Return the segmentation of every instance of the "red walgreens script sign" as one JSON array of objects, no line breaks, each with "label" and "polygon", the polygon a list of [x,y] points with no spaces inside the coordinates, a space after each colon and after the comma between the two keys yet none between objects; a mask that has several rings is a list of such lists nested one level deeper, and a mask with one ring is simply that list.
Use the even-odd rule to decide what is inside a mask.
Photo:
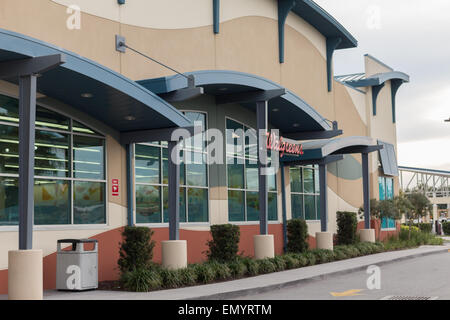
[{"label": "red walgreens script sign", "polygon": [[119,179],[112,179],[112,196],[119,196]]},{"label": "red walgreens script sign", "polygon": [[303,155],[304,153],[302,144],[298,144],[287,142],[283,140],[283,137],[279,137],[273,133],[266,132],[267,139],[266,144],[268,150],[274,150],[280,152],[280,159],[285,153],[299,155]]}]

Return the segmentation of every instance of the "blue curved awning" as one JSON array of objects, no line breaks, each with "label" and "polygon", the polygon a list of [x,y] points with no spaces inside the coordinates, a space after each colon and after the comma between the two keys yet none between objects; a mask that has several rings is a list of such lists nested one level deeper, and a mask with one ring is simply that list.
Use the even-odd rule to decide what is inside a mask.
[{"label": "blue curved awning", "polygon": [[[18,33],[0,29],[0,62],[55,54],[64,54],[66,58],[66,63],[46,72],[39,77],[37,83],[38,92],[67,104],[91,116],[117,130],[123,132],[134,130],[141,130],[191,126],[190,122],[182,113],[165,101],[139,84],[104,66],[76,54],[44,42]],[[13,83],[17,83],[17,79],[5,79]],[[81,97],[87,93],[91,98]],[[131,115],[135,120],[127,120]]]},{"label": "blue curved awning", "polygon": [[[332,129],[329,123],[314,109],[302,99],[288,90],[287,89],[285,94],[269,101],[269,122],[283,133],[287,133],[307,131],[323,131]],[[219,95],[257,90],[265,90],[284,89],[281,85],[264,78],[247,73],[225,70],[205,70],[185,73],[195,77],[195,84],[204,88],[204,93],[212,95]],[[179,75],[138,81],[143,86],[157,94],[162,94],[185,88],[187,85],[186,79]],[[255,105],[250,103],[242,103],[242,105],[252,110],[255,110]],[[279,112],[272,112],[274,108],[279,109]]]},{"label": "blue curved awning", "polygon": [[310,141],[302,143],[303,149],[303,155],[295,156],[285,156],[281,158],[283,162],[290,162],[312,160],[319,160],[331,155],[336,155],[366,152],[364,151],[372,152],[381,148],[375,139],[364,136],[352,136],[348,137],[344,137],[332,139],[327,139],[314,141]]}]

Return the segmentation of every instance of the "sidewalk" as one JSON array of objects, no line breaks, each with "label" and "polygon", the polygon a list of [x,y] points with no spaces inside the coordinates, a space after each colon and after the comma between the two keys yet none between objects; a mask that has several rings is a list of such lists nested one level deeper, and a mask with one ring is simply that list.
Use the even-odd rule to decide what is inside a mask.
[{"label": "sidewalk", "polygon": [[[253,277],[237,280],[205,285],[142,293],[114,291],[104,291],[100,290],[83,292],[63,292],[52,290],[44,292],[44,299],[51,300],[148,300],[168,300],[191,299],[228,299],[253,294],[261,293],[299,284],[303,282],[324,279],[336,275],[350,273],[364,269],[373,264],[379,265],[426,255],[444,253],[449,252],[450,246],[445,245],[443,246],[423,246],[419,248],[375,254],[366,256],[296,269]],[[3,295],[0,299],[7,299],[7,296]]]}]

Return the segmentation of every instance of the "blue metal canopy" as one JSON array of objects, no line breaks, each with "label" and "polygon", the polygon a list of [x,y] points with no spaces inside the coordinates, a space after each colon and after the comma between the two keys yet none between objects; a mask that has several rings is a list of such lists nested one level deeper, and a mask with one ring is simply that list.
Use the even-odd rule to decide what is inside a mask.
[{"label": "blue metal canopy", "polygon": [[[136,130],[141,130],[191,126],[190,121],[185,117],[178,110],[162,99],[137,83],[112,70],[76,54],[33,38],[6,30],[0,29],[0,62],[56,54],[65,54],[66,62],[57,68],[47,71],[39,77],[37,88],[38,92],[67,104],[103,122],[113,128],[121,132]],[[4,80],[14,83],[18,83],[16,78]]]},{"label": "blue metal canopy", "polygon": [[[269,122],[277,128],[283,133],[287,133],[309,131],[323,131],[330,130],[331,127],[325,118],[298,96],[287,90],[285,94],[269,101]],[[264,78],[250,74],[240,72],[224,70],[208,70],[185,73],[195,77],[195,85],[203,87],[206,94],[215,95],[220,95],[259,90],[263,91],[266,90],[285,89],[282,86]],[[188,85],[185,78],[179,75],[138,81],[143,86],[157,94],[163,94],[184,88]],[[242,103],[242,105],[254,111],[255,107],[255,103]]]},{"label": "blue metal canopy", "polygon": [[[326,139],[313,141],[309,141],[302,143],[303,149],[303,155],[296,156],[286,155],[280,159],[286,163],[298,161],[313,160],[319,160],[331,155],[335,155],[353,153],[360,153],[365,150],[369,150],[371,148],[382,148],[378,146],[376,139],[364,136],[351,136],[349,137],[344,137],[332,139]],[[370,150],[371,152],[376,150]]]},{"label": "blue metal canopy", "polygon": [[344,82],[354,87],[360,87],[377,86],[382,84],[389,80],[400,80],[403,82],[409,82],[410,79],[408,75],[402,72],[392,71],[393,72],[380,73],[367,77],[363,74],[357,74],[342,76],[338,76],[334,78],[339,81]]}]

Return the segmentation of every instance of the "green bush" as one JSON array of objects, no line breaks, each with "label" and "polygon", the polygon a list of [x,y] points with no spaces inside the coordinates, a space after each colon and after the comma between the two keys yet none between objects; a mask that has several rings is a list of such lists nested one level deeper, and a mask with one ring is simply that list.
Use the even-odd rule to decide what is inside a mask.
[{"label": "green bush", "polygon": [[214,261],[210,262],[208,262],[208,263],[214,272],[216,281],[217,280],[226,280],[232,277],[232,273],[230,268],[229,268],[228,264],[224,263],[221,263]]},{"label": "green bush", "polygon": [[153,234],[152,230],[146,227],[136,227],[126,226],[122,234],[124,240],[120,245],[120,257],[118,261],[119,268],[122,274],[123,273],[137,269],[144,269],[149,266],[153,257],[153,250],[155,245],[155,241],[151,240]]},{"label": "green bush", "polygon": [[304,266],[311,266],[316,264],[316,261],[317,259],[314,253],[310,251],[300,254],[302,255],[305,260],[302,262],[305,262]]},{"label": "green bush", "polygon": [[357,214],[353,212],[337,212],[337,245],[344,245],[355,244],[357,237],[356,238],[357,225]]},{"label": "green bush", "polygon": [[442,229],[445,235],[450,235],[450,223],[448,222],[443,222],[442,225]]},{"label": "green bush", "polygon": [[158,272],[156,272],[147,268],[137,268],[130,271],[125,272],[121,275],[121,279],[120,279],[125,290],[137,292],[147,292],[151,290],[160,289],[162,286],[162,280]]},{"label": "green bush", "polygon": [[182,279],[180,270],[172,270],[161,268],[160,267],[159,274],[162,280],[162,284],[164,288],[176,288],[184,285],[183,279]]},{"label": "green bush", "polygon": [[215,280],[216,278],[216,271],[210,263],[203,263],[201,264],[197,264],[192,266],[196,273],[198,282],[206,284],[211,282]]},{"label": "green bush", "polygon": [[190,286],[195,285],[197,282],[197,274],[195,269],[191,267],[186,267],[188,268],[185,268],[178,270],[180,278],[181,281],[183,285]]},{"label": "green bush", "polygon": [[315,264],[317,264],[326,263],[334,260],[334,256],[333,251],[329,250],[321,249],[314,249],[310,251],[315,257]]},{"label": "green bush", "polygon": [[248,271],[247,268],[247,266],[244,261],[240,259],[236,259],[236,260],[229,263],[228,265],[230,269],[231,273],[234,278],[240,278],[246,275]]},{"label": "green bush", "polygon": [[302,265],[300,265],[300,261],[290,254],[286,254],[280,257],[285,261],[286,270],[287,269],[293,269],[298,268]]},{"label": "green bush", "polygon": [[258,266],[258,268],[259,274],[263,274],[270,273],[278,271],[277,270],[276,266],[271,259],[267,258],[266,259],[262,259],[258,261],[259,268]]},{"label": "green bush", "polygon": [[286,269],[286,264],[284,259],[280,256],[275,256],[275,257],[270,259],[271,262],[275,265],[276,271],[282,271]]},{"label": "green bush", "polygon": [[306,221],[302,219],[293,219],[287,222],[287,237],[288,241],[287,246],[287,251],[294,253],[301,253],[307,251],[309,246],[308,241],[308,229]]},{"label": "green bush", "polygon": [[258,261],[255,260],[250,258],[244,258],[243,261],[247,269],[247,275],[251,276],[255,276],[259,274],[259,265]]},{"label": "green bush", "polygon": [[239,226],[234,225],[230,224],[224,224],[220,225],[212,225],[211,230],[212,240],[207,242],[209,249],[207,252],[208,260],[215,260],[221,262],[227,262],[235,260],[237,256],[240,238],[240,231]]},{"label": "green bush", "polygon": [[422,232],[431,233],[432,229],[432,224],[430,223],[419,223],[418,226],[419,228]]}]

